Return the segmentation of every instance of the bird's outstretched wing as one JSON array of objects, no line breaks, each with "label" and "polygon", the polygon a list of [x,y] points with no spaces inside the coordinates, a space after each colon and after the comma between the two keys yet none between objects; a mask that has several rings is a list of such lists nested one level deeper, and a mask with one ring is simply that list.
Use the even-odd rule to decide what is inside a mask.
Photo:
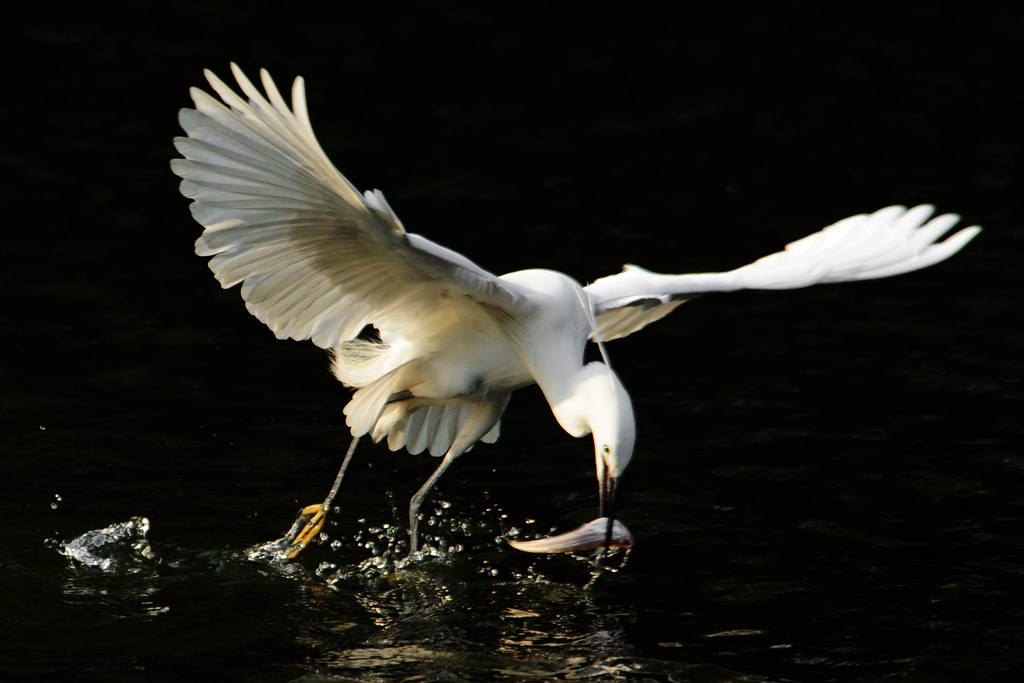
[{"label": "bird's outstretched wing", "polygon": [[198,255],[212,256],[209,265],[224,289],[242,282],[241,294],[249,311],[272,329],[278,338],[307,339],[326,349],[357,335],[366,324],[375,324],[383,335],[411,336],[442,307],[437,304],[444,298],[467,300],[513,313],[528,305],[514,289],[464,257],[418,235],[407,233],[379,190],[360,194],[331,163],[316,140],[307,113],[303,80],[297,77],[292,88],[290,109],[266,71],[259,72],[265,93],[255,87],[235,64],[230,65],[242,97],[207,70],[204,75],[221,101],[195,87],[190,91],[196,109],[182,109],[178,118],[188,137],[175,138],[175,146],[184,158],[171,161],[173,171],[182,178],[181,193],[192,199],[191,214],[205,229],[195,245]]},{"label": "bird's outstretched wing", "polygon": [[910,272],[941,262],[956,253],[980,232],[978,225],[964,228],[942,241],[937,241],[959,221],[959,216],[947,213],[930,219],[935,207],[920,205],[908,210],[901,206],[891,206],[869,214],[851,216],[786,246],[783,250],[728,272],[673,275],[655,273],[628,264],[621,273],[599,279],[586,288],[593,303],[599,340],[606,341],[624,337],[664,317],[686,300],[700,294],[748,289],[795,289],[817,284],[874,279]]}]

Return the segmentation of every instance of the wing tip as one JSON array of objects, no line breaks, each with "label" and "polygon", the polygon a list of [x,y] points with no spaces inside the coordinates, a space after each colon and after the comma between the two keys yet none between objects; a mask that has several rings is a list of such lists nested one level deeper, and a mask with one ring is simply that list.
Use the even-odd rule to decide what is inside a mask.
[{"label": "wing tip", "polygon": [[907,212],[907,207],[902,204],[893,204],[881,208],[875,211],[870,215],[873,217],[891,217],[888,215],[892,214],[892,217],[897,217]]},{"label": "wing tip", "polygon": [[979,235],[982,231],[981,225],[971,225],[960,230],[943,240],[943,244],[952,243],[957,244],[956,251],[960,250]]}]

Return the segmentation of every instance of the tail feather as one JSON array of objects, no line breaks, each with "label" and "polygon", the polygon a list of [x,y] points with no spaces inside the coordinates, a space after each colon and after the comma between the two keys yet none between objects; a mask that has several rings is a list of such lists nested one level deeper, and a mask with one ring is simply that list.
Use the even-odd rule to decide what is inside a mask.
[{"label": "tail feather", "polygon": [[[421,363],[413,360],[392,368],[382,375],[374,376],[382,368],[394,362],[393,348],[378,341],[354,340],[335,347],[334,370],[341,381],[360,387],[345,407],[346,422],[355,438],[368,434],[376,444],[386,438],[390,450],[396,451],[404,448],[414,455],[427,450],[435,457],[443,456],[452,446],[473,411],[474,404],[457,401],[431,404],[430,399],[412,397],[409,390],[423,381]],[[500,433],[500,420],[479,439],[489,443],[496,441]]]},{"label": "tail feather", "polygon": [[487,433],[481,437],[481,441],[489,444],[494,443],[499,439],[501,430],[501,420],[499,419]]},{"label": "tail feather", "polygon": [[383,409],[382,413],[373,426],[371,434],[374,443],[379,443],[384,437],[388,436],[390,445],[390,436],[396,429],[400,429],[401,423],[405,421],[406,411],[403,405],[399,403],[386,404]]},{"label": "tail feather", "polygon": [[406,447],[409,452],[413,454],[420,453],[423,449],[422,445],[418,450],[414,450],[417,442],[418,436],[423,428],[424,423],[428,414],[428,408],[424,407],[414,412],[410,415],[405,428],[405,437]]},{"label": "tail feather", "polygon": [[389,448],[396,451],[404,445],[411,454],[417,454],[427,450],[435,457],[443,456],[451,446],[468,413],[468,409],[462,404],[434,404],[423,406],[412,406],[407,418],[393,426],[389,440]]},{"label": "tail feather", "polygon": [[430,450],[432,456],[437,457],[444,455],[452,443],[464,417],[464,405],[457,404],[450,406],[446,406],[442,409],[438,424]]},{"label": "tail feather", "polygon": [[414,363],[407,363],[389,372],[385,375],[373,381],[357,391],[344,409],[347,424],[355,437],[363,436],[371,431],[383,415],[388,399],[394,394],[416,384],[416,369]]},{"label": "tail feather", "polygon": [[[432,403],[419,399],[386,404],[372,429],[372,437],[377,443],[386,437],[389,449],[395,452],[405,447],[412,455],[428,450],[435,458],[444,455],[462,438],[464,447],[466,439],[495,443],[500,434],[500,418],[485,433],[473,435],[465,433],[465,429],[487,429],[487,425],[472,427],[470,423],[482,404],[465,402],[451,403]],[[500,405],[502,411],[507,400]],[[464,450],[472,448],[471,442]]]}]

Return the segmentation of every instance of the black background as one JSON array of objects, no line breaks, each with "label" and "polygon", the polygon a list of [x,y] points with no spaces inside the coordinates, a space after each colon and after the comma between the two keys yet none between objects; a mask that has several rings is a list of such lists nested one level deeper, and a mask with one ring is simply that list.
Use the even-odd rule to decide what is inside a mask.
[{"label": "black background", "polygon": [[[4,30],[3,175],[4,333],[0,358],[2,558],[6,629],[0,662],[7,677],[125,679],[181,674],[289,680],[305,673],[483,679],[558,652],[637,667],[636,675],[825,679],[900,677],[949,681],[1020,675],[1023,553],[1020,450],[1022,179],[1021,15],[983,9],[832,4],[811,8],[704,2],[674,16],[661,6],[599,3],[448,9],[423,6],[174,4],[117,11],[46,5],[13,17]],[[459,585],[454,602],[417,621],[380,585],[359,588],[399,613],[382,627],[336,592],[310,594],[287,580],[223,573],[204,552],[237,550],[280,533],[297,506],[320,499],[347,442],[340,410],[347,393],[326,373],[327,356],[310,344],[282,343],[247,314],[236,291],[221,291],[192,249],[198,231],[168,167],[178,111],[207,66],[225,75],[231,59],[250,72],[266,66],[281,84],[305,76],[311,116],[327,154],[358,188],[381,187],[407,227],[467,255],[493,272],[548,266],[589,281],[631,262],[668,273],[733,268],[845,216],[894,203],[932,202],[986,231],[947,264],[898,279],[779,293],[743,293],[700,299],[609,351],[638,408],[639,441],[623,490],[621,514],[640,541],[629,569],[585,595],[566,588],[581,577],[550,562],[550,591],[491,581],[473,570],[491,554],[518,566],[496,548],[459,559],[432,580]],[[529,516],[564,529],[594,516],[591,447],[561,433],[535,388],[513,397],[501,442],[462,460],[440,487],[470,517],[495,500],[516,523]],[[42,541],[73,536],[136,514],[148,515],[166,566],[145,580],[80,575]],[[399,508],[434,464],[428,458],[388,455],[380,448],[357,461],[348,502],[352,517],[387,519],[391,490]],[[535,612],[562,649],[523,646],[498,664],[472,654],[493,650],[508,606]],[[455,660],[393,658],[365,670],[341,652],[382,639],[455,653]],[[163,617],[137,611],[138,594],[154,594],[171,608]],[[303,630],[327,612],[354,626]],[[369,553],[350,545],[333,561],[353,565]],[[450,635],[474,622],[474,637]]]}]

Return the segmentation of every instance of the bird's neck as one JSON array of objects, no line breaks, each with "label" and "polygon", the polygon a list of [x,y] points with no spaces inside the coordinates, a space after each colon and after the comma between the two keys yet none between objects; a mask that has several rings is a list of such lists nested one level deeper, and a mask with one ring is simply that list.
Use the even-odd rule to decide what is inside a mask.
[{"label": "bird's neck", "polygon": [[551,378],[546,381],[537,381],[547,400],[557,421],[567,433],[577,438],[585,436],[592,432],[591,414],[594,401],[600,398],[594,394],[600,390],[600,384],[593,381],[608,372],[606,366],[595,362],[581,367],[560,378]]}]

